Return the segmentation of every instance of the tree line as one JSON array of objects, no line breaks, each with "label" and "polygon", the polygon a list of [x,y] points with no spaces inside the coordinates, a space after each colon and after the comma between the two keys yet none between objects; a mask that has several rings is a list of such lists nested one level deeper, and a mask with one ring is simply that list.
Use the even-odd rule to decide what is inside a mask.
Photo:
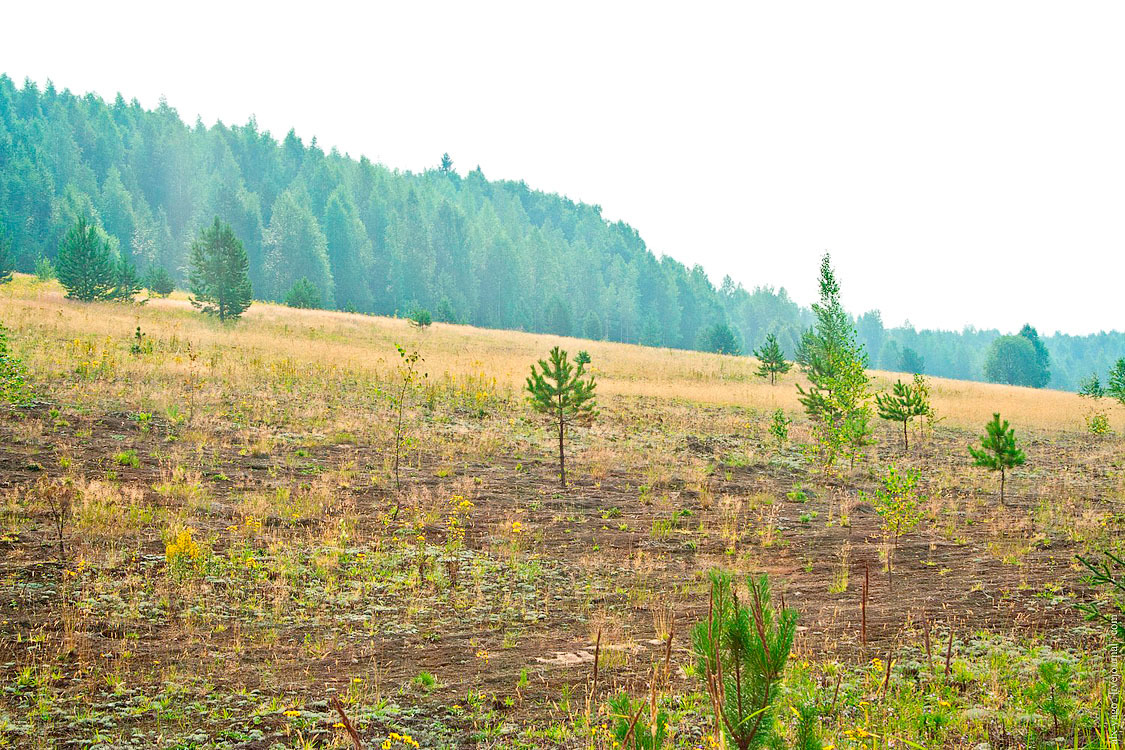
[{"label": "tree line", "polygon": [[[292,130],[281,140],[259,129],[253,118],[243,126],[186,124],[166,101],[150,111],[118,94],[112,103],[27,81],[21,86],[0,74],[0,281],[6,268],[28,272],[58,263],[59,248],[81,218],[107,246],[116,272],[160,288],[188,284],[192,246],[218,216],[245,247],[254,298],[300,305],[404,316],[422,310],[437,320],[658,346],[746,354],[772,334],[782,350],[792,357],[817,316],[791,299],[785,290],[764,286],[749,290],[727,277],[716,287],[701,266],[689,267],[667,256],[657,257],[628,223],[606,221],[600,207],[533,190],[522,182],[487,180],[479,167],[460,175],[449,154],[421,173],[399,171],[302,141]],[[911,326],[885,328],[877,310],[850,319],[873,367],[981,380],[988,379],[996,330],[917,331]],[[1106,371],[1125,351],[1125,335],[1116,332],[1083,337],[1048,335],[1039,342],[1050,355],[1050,386],[1074,389],[1093,371]],[[1020,363],[1019,342],[1008,343],[1006,378],[1025,380],[1037,374]]]}]

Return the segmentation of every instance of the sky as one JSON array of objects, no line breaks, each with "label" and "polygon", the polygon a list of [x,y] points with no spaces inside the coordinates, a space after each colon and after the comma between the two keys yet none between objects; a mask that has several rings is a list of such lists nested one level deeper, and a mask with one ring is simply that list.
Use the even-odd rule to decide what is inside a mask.
[{"label": "sky", "polygon": [[751,2],[731,3],[521,2],[257,3],[15,3],[5,6],[0,72],[110,99],[119,91],[151,108],[163,97],[189,122],[257,123],[280,138],[292,127],[302,139],[404,170],[432,168],[447,151],[462,174],[478,165],[490,179],[524,180],[532,187],[602,206],[605,217],[634,225],[653,252],[703,266],[717,284],[726,274],[747,287],[782,286],[802,305],[814,301],[819,257],[831,251],[849,310],[881,309],[886,324],[959,329],[967,325],[1013,331],[1029,321],[1042,332],[1086,333],[1125,327],[1121,297],[1125,266],[1125,4],[1118,2]]}]

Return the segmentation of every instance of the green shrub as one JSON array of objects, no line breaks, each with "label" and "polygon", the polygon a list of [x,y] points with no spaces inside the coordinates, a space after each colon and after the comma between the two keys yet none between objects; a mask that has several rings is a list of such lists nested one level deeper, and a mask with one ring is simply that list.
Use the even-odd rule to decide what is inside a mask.
[{"label": "green shrub", "polygon": [[8,342],[7,329],[0,323],[0,400],[14,405],[25,405],[31,402],[32,394],[27,382],[27,373],[21,360],[11,353]]}]

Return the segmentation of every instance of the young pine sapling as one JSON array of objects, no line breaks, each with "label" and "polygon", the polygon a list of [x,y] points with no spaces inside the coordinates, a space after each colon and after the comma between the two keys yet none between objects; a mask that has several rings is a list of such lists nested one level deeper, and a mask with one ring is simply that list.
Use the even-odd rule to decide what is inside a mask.
[{"label": "young pine sapling", "polygon": [[539,360],[539,370],[533,365],[525,386],[530,404],[535,411],[549,416],[557,429],[560,477],[560,486],[566,489],[565,450],[565,439],[567,427],[576,423],[590,423],[597,415],[595,392],[596,384],[593,376],[585,377],[585,365],[579,362],[576,367],[569,361],[567,352],[556,346],[550,352],[547,360]]},{"label": "young pine sapling", "polygon": [[969,446],[968,450],[974,459],[974,465],[994,471],[999,471],[1001,476],[1000,495],[1000,504],[1004,505],[1006,474],[1008,470],[1025,463],[1026,457],[1022,450],[1018,447],[1014,433],[1007,420],[1001,421],[999,413],[995,413],[992,421],[986,424],[986,434],[982,436],[980,449]]},{"label": "young pine sapling", "polygon": [[753,356],[759,360],[759,367],[757,373],[761,378],[769,377],[771,385],[776,384],[777,377],[786,373],[791,369],[792,365],[784,359],[784,354],[775,335],[771,333],[767,335],[766,339],[762,347],[753,352]]},{"label": "young pine sapling", "polygon": [[712,571],[711,576],[711,594],[707,619],[692,630],[693,649],[698,659],[698,674],[705,684],[716,723],[716,734],[722,733],[729,743],[741,750],[766,746],[777,739],[773,728],[776,706],[781,696],[780,682],[793,642],[798,614],[792,609],[775,610],[771,604],[768,577],[748,577],[749,596],[747,605],[740,603],[734,589],[731,576],[723,571]]},{"label": "young pine sapling", "polygon": [[904,383],[900,380],[895,383],[891,393],[875,395],[876,401],[878,416],[886,421],[900,422],[902,426],[904,439],[904,450],[909,451],[908,427],[910,422],[917,417],[926,415],[929,411],[929,406],[920,392],[913,385]]}]

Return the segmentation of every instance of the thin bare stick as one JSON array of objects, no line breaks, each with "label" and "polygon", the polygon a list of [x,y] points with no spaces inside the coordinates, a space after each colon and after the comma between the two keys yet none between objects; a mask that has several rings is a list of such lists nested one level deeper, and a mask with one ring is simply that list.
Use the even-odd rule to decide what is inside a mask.
[{"label": "thin bare stick", "polygon": [[358,733],[354,726],[347,716],[339,697],[334,695],[332,698],[332,705],[339,715],[342,723],[354,746],[355,750],[363,750],[362,743]]},{"label": "thin bare stick", "polygon": [[945,662],[945,677],[948,679],[951,673],[951,654],[954,631],[951,625]]}]

